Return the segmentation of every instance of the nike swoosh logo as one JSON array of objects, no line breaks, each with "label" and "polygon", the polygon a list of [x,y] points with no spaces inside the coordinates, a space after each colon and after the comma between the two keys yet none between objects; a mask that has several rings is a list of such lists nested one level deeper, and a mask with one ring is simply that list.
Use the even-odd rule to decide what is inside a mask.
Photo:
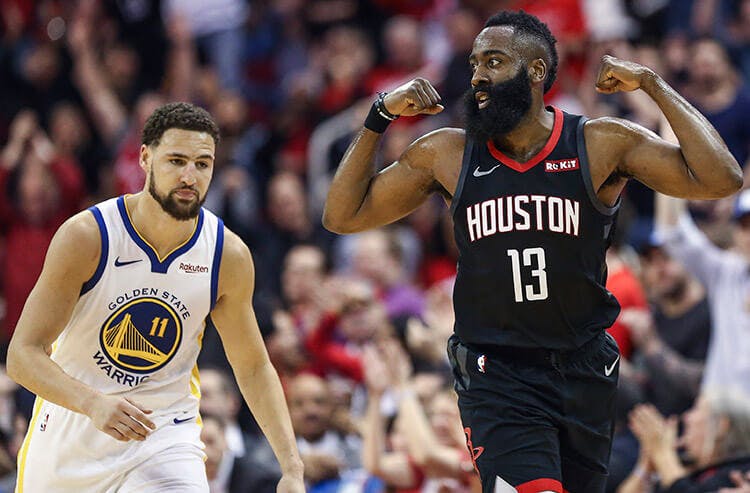
[{"label": "nike swoosh logo", "polygon": [[135,263],[140,262],[144,259],[140,259],[128,261],[120,261],[119,256],[118,256],[115,261],[114,263],[115,267],[119,267],[129,265]]},{"label": "nike swoosh logo", "polygon": [[612,373],[614,369],[620,358],[620,355],[618,355],[614,362],[609,366],[605,365],[604,370],[605,376],[610,376]]},{"label": "nike swoosh logo", "polygon": [[190,421],[195,419],[195,416],[193,416],[183,419],[174,418],[173,421],[174,424],[180,424],[185,422]]},{"label": "nike swoosh logo", "polygon": [[475,170],[474,169],[473,176],[477,177],[481,177],[487,175],[491,173],[497,168],[500,166],[499,164],[486,171],[480,171],[479,165]]}]

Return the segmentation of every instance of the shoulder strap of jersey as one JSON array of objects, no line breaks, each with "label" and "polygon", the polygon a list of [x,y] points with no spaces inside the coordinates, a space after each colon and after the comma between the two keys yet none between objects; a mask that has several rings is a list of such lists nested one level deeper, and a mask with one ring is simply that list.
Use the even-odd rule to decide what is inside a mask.
[{"label": "shoulder strap of jersey", "polygon": [[461,194],[468,171],[470,166],[470,162],[473,151],[475,145],[473,140],[466,135],[465,144],[460,174],[451,202],[450,214],[453,216],[460,200]]}]

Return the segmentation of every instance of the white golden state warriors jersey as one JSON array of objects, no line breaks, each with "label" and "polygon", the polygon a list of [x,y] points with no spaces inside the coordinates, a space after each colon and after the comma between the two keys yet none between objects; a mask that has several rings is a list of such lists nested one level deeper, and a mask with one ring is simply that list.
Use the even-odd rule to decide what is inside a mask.
[{"label": "white golden state warriors jersey", "polygon": [[69,375],[106,394],[125,394],[141,405],[153,410],[155,419],[166,413],[184,412],[197,415],[199,394],[196,363],[206,318],[216,301],[218,276],[223,242],[223,222],[207,210],[201,209],[193,233],[187,241],[163,258],[159,258],[156,252],[133,226],[124,197],[104,201],[90,209],[97,221],[101,237],[101,255],[96,273],[84,285],[70,321],[56,342],[52,358]]},{"label": "white golden state warriors jersey", "polygon": [[[96,429],[89,417],[37,398],[26,438],[18,455],[17,493],[57,492],[62,493],[105,493],[129,491],[125,486],[138,467],[158,467],[165,455],[178,453],[187,460],[187,470],[176,472],[178,478],[191,478],[200,472],[198,482],[205,482],[198,412],[200,392],[196,362],[207,317],[215,303],[224,233],[223,221],[201,208],[194,231],[187,241],[162,259],[132,225],[124,196],[103,202],[89,209],[98,224],[101,240],[101,253],[98,266],[92,278],[84,284],[70,320],[54,344],[51,358],[68,374],[104,394],[125,396],[153,413],[149,416],[157,428],[143,441],[120,442]],[[139,485],[135,491],[144,491]]]}]

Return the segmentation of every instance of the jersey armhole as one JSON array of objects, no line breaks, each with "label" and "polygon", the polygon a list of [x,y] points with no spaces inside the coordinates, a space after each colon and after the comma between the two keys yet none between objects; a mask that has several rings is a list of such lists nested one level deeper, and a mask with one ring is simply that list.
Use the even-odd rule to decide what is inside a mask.
[{"label": "jersey armhole", "polygon": [[458,206],[468,170],[469,168],[469,163],[473,150],[474,145],[472,140],[467,136],[465,142],[465,148],[458,182],[451,201],[450,213],[452,218],[453,217]]},{"label": "jersey armhole", "polygon": [[577,126],[576,138],[577,142],[577,149],[580,165],[582,177],[587,194],[591,203],[598,212],[606,216],[613,216],[619,208],[621,203],[621,197],[618,198],[615,204],[611,207],[601,201],[594,190],[592,180],[589,162],[585,144],[584,132],[584,128],[587,118],[581,116]]},{"label": "jersey armhole", "polygon": [[83,284],[81,289],[80,296],[82,296],[92,289],[97,283],[103,274],[104,269],[108,258],[108,251],[109,249],[107,228],[100,210],[95,206],[93,206],[88,209],[93,215],[97,223],[100,235],[101,245],[100,259],[96,270],[90,279]]},{"label": "jersey armhole", "polygon": [[224,232],[224,222],[219,218],[217,218],[217,232],[214,255],[213,258],[211,274],[210,297],[210,309],[213,310],[217,301],[218,285],[218,280],[222,254],[223,250]]}]

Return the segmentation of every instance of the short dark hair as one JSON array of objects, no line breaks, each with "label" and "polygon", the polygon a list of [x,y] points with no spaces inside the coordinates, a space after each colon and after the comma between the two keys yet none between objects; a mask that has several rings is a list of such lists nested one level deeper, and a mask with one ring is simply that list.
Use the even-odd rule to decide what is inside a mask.
[{"label": "short dark hair", "polygon": [[205,132],[211,135],[216,145],[219,141],[219,129],[212,117],[206,110],[190,103],[182,102],[171,102],[158,107],[147,119],[142,134],[142,143],[148,146],[158,145],[161,138],[166,131],[172,128],[194,131]]},{"label": "short dark hair", "polygon": [[547,93],[553,84],[556,78],[558,62],[558,55],[555,47],[557,40],[552,34],[547,25],[536,17],[522,10],[517,12],[507,11],[502,11],[490,17],[485,23],[484,28],[496,26],[510,26],[514,28],[514,32],[523,34],[534,38],[541,43],[548,55],[549,60],[545,60],[548,65],[548,72],[544,84],[544,93]]}]

